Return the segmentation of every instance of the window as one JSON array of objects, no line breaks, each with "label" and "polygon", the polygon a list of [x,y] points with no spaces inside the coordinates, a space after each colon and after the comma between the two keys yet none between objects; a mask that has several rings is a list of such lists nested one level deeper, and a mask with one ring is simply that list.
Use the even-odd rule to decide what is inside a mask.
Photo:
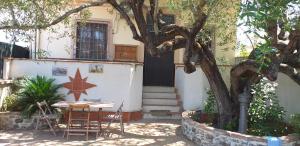
[{"label": "window", "polygon": [[76,59],[91,60],[106,60],[107,58],[107,38],[108,25],[103,23],[86,23],[84,24],[78,23],[77,28],[76,55]]}]

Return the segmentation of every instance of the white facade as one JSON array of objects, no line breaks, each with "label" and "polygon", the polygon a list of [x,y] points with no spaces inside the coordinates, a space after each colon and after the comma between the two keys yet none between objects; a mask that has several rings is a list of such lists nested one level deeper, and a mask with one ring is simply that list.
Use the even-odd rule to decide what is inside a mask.
[{"label": "white facade", "polygon": [[[141,64],[131,63],[113,63],[111,64],[103,62],[95,62],[83,61],[79,62],[69,61],[47,60],[34,61],[34,60],[15,59],[13,60],[6,60],[5,65],[6,73],[7,73],[10,65],[10,74],[5,74],[3,75],[10,78],[16,78],[26,76],[32,76],[41,75],[56,79],[54,80],[58,84],[62,84],[70,81],[68,76],[74,77],[77,69],[79,69],[81,74],[82,78],[88,77],[87,82],[97,85],[96,86],[87,90],[87,95],[81,94],[80,100],[89,99],[100,99],[104,102],[112,102],[116,104],[113,110],[117,109],[123,100],[124,102],[124,108],[123,110],[127,112],[140,111],[142,106],[142,81],[143,67]],[[99,64],[103,65],[103,73],[89,73],[89,64]],[[52,71],[53,67],[67,68],[67,76],[53,76]],[[66,95],[70,91],[65,88],[61,88],[60,93],[67,96],[64,98],[69,101],[74,101],[75,99],[73,94]],[[113,109],[103,109],[106,110],[111,110]]]},{"label": "white facade", "polygon": [[[46,51],[45,59],[38,58],[39,61],[14,59],[12,60],[6,60],[6,72],[3,77],[6,79],[27,76],[43,75],[50,77],[55,78],[57,83],[61,84],[69,81],[68,76],[74,77],[77,69],[79,67],[82,77],[88,77],[89,82],[98,86],[87,90],[88,95],[81,94],[81,99],[94,98],[100,98],[104,101],[110,101],[114,102],[118,105],[124,99],[124,111],[132,112],[133,111],[141,111],[142,106],[143,70],[143,63],[113,62],[115,58],[115,46],[120,45],[128,45],[137,47],[136,62],[144,62],[144,47],[142,43],[133,39],[131,31],[124,19],[120,18],[119,14],[108,5],[103,5],[105,6],[89,8],[92,15],[87,22],[108,24],[107,57],[108,62],[94,61],[75,61],[76,47],[76,24],[79,20],[78,16],[74,16],[71,21],[73,25],[67,26],[59,24],[50,28],[57,31],[55,33],[45,30],[39,32],[37,42],[34,46],[41,51]],[[184,73],[182,64],[184,49],[174,51],[174,63],[180,65],[175,68],[175,87],[179,96],[183,102],[183,108],[186,110],[202,109],[205,100],[207,96],[206,93],[209,85],[205,76],[198,66],[196,73],[188,74]],[[104,73],[100,74],[88,73],[89,64],[103,64]],[[67,68],[68,72],[67,76],[52,76],[52,67],[63,67]],[[225,52],[220,49],[216,49],[216,56],[221,57],[225,55],[232,60],[234,54],[234,50],[230,50]],[[67,100],[74,100],[73,94],[65,96]],[[68,94],[68,90],[64,88],[60,92],[64,94]],[[176,23],[180,25],[179,19],[176,19]],[[173,14],[167,11],[164,14]],[[227,61],[230,63],[233,61]]]},{"label": "white facade", "polygon": [[[88,95],[81,94],[80,100],[89,99],[100,99],[104,102],[113,102],[119,105],[124,100],[124,111],[128,112],[141,111],[142,107],[143,73],[143,65],[139,63],[111,62],[87,61],[65,60],[58,60],[48,59],[38,60],[16,59],[6,59],[4,64],[4,78],[9,79],[13,79],[25,76],[29,76],[33,77],[37,75],[46,76],[50,78],[54,78],[57,84],[62,84],[70,81],[68,76],[74,77],[77,69],[79,68],[82,78],[88,77],[87,82],[97,85],[96,86],[87,90]],[[177,66],[175,74],[175,85],[178,94],[183,102],[183,106],[184,110],[189,110],[202,109],[207,96],[206,93],[209,86],[207,79],[202,71],[200,67],[198,67],[196,72],[189,74],[185,73],[182,66]],[[103,73],[89,73],[89,66],[93,64],[99,64],[103,65]],[[67,76],[53,76],[52,69],[56,67],[67,69]],[[61,88],[59,92],[64,95],[66,95],[65,99],[69,101],[74,101],[75,99],[73,94],[66,94],[70,91],[65,88]],[[117,106],[116,105],[113,110],[116,110]],[[112,109],[103,109],[107,111]]]},{"label": "white facade", "polygon": [[300,99],[300,86],[292,80],[287,76],[285,74],[279,73],[278,76],[278,80],[276,81],[278,84],[278,88],[277,93],[280,103],[281,106],[283,106],[287,113],[286,112],[286,116],[288,119],[291,114],[300,113],[300,105],[299,107]]},{"label": "white facade", "polygon": [[206,91],[207,93],[207,91],[210,87],[206,77],[202,71],[200,67],[195,68],[197,69],[194,73],[190,74],[185,73],[182,66],[180,68],[180,66],[176,68],[175,77],[175,86],[180,97],[182,101],[184,110],[188,110],[203,109],[204,104],[207,97]]}]

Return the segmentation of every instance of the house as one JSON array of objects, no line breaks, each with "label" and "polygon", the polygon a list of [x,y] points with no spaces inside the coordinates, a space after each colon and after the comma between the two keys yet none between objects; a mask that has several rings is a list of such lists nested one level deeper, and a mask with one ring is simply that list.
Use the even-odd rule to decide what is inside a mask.
[{"label": "house", "polygon": [[[105,102],[114,102],[118,106],[124,100],[124,107],[125,117],[131,120],[140,119],[142,114],[146,117],[152,118],[155,114],[162,115],[168,115],[172,118],[179,118],[181,109],[188,110],[201,109],[206,96],[206,90],[210,87],[205,76],[198,66],[196,73],[188,74],[184,73],[183,68],[183,50],[173,51],[160,58],[150,56],[144,49],[143,44],[132,39],[132,34],[130,29],[126,23],[112,7],[108,5],[90,8],[91,16],[87,21],[85,25],[81,25],[78,15],[73,17],[71,26],[67,26],[59,24],[51,28],[54,32],[48,30],[38,31],[36,38],[36,43],[32,43],[31,59],[6,58],[5,62],[4,73],[4,79],[12,79],[24,76],[44,75],[56,79],[57,84],[65,84],[65,87],[60,92],[66,95],[66,100],[71,100],[100,99]],[[229,76],[228,70],[234,62],[234,50],[223,52],[222,49],[216,49],[215,54],[219,57],[226,56],[227,64],[221,64],[226,71],[223,76]],[[161,6],[165,14],[164,18],[167,22],[181,24],[174,13],[168,10],[165,2]],[[72,84],[74,80],[84,84]],[[106,110],[116,110],[117,106],[112,109],[103,109]],[[220,40],[216,37],[215,44]],[[37,55],[38,54],[46,54],[45,56]],[[235,27],[231,30],[235,33]],[[230,78],[226,78],[228,82]]]}]

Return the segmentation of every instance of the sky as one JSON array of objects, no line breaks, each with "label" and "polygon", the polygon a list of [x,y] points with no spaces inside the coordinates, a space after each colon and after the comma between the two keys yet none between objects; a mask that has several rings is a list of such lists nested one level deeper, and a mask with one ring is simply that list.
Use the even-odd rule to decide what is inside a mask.
[{"label": "sky", "polygon": [[[1,30],[0,31],[0,42],[11,43],[11,38],[8,38],[6,32]],[[16,46],[17,45],[25,47],[28,47],[29,45],[27,41],[27,43],[25,42],[16,42]]]}]

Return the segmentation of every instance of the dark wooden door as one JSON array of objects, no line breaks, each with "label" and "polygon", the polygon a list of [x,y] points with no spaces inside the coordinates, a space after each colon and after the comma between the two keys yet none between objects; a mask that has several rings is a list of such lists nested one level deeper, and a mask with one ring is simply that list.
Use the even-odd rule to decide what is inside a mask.
[{"label": "dark wooden door", "polygon": [[[153,57],[146,51],[145,50],[144,57],[144,67],[143,82],[144,86],[174,86],[175,71],[174,58],[174,54],[173,52],[169,52],[160,57]],[[175,22],[174,17],[173,15],[164,15],[163,20],[167,23],[173,23]],[[149,25],[148,27],[150,31],[153,31],[153,26]],[[152,21],[148,19],[147,21]]]}]

